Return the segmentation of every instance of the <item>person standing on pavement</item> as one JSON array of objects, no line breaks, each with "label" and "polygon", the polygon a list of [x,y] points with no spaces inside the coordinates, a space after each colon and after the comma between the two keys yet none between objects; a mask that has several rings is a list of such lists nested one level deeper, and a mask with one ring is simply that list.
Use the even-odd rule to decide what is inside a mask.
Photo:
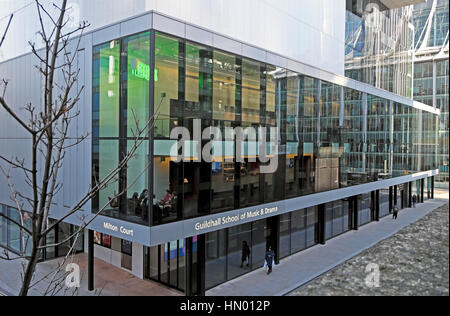
[{"label": "person standing on pavement", "polygon": [[240,267],[242,268],[244,264],[245,262],[247,267],[249,266],[249,260],[250,252],[251,252],[247,242],[245,241],[243,241],[242,244],[242,250],[241,265]]},{"label": "person standing on pavement", "polygon": [[393,213],[393,219],[397,220],[399,210],[397,206],[394,206]]},{"label": "person standing on pavement", "polygon": [[415,209],[417,201],[417,196],[414,194],[412,198],[413,206]]},{"label": "person standing on pavement", "polygon": [[275,254],[270,246],[269,246],[268,250],[265,255],[265,259],[268,270],[267,274],[270,274],[272,272],[272,268],[275,256]]}]

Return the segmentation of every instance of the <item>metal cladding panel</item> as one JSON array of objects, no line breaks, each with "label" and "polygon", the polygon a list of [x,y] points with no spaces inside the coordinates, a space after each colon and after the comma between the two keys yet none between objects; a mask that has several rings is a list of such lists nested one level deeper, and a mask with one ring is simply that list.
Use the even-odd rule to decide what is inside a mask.
[{"label": "metal cladding panel", "polygon": [[153,16],[153,28],[154,28],[163,32],[169,33],[176,36],[184,38],[186,33],[185,24],[181,22],[166,17],[156,13],[154,13]]},{"label": "metal cladding panel", "polygon": [[120,37],[120,24],[116,24],[116,25],[101,29],[93,33],[93,46],[103,43],[107,42]]},{"label": "metal cladding panel", "polygon": [[242,55],[242,44],[229,38],[217,34],[213,34],[213,46],[219,49],[239,55]]},{"label": "metal cladding panel", "polygon": [[147,31],[151,29],[153,24],[153,15],[151,14],[147,14],[134,19],[131,19],[121,23],[121,36],[127,36],[135,34],[140,32]]},{"label": "metal cladding panel", "polygon": [[[86,31],[95,32],[94,43],[104,42],[108,26],[121,22],[122,35],[128,35],[147,27],[151,24],[163,31],[169,31],[173,34],[183,36],[186,30],[180,29],[174,21],[166,19],[164,14],[197,27],[212,30],[217,33],[290,58],[343,75],[344,71],[345,11],[345,0],[317,0],[313,1],[305,0],[214,0],[191,0],[187,1],[177,0],[97,0],[93,1],[73,0],[68,3],[72,9],[70,14],[75,24],[83,20],[88,21],[91,26]],[[16,0],[2,0],[1,17],[18,9],[10,29],[10,34],[16,38],[24,40],[8,41],[0,50],[0,61],[10,59],[29,52],[28,41],[39,42],[36,32],[39,28],[39,21],[36,15],[36,8],[32,5],[22,8]],[[154,22],[142,17],[141,22],[129,21],[134,17],[140,16],[153,10],[162,14],[155,16]],[[0,30],[5,22],[0,21]]]},{"label": "metal cladding panel", "polygon": [[211,46],[213,45],[213,34],[203,29],[190,25],[186,25],[186,39],[189,40],[196,42],[200,42],[206,45]]}]

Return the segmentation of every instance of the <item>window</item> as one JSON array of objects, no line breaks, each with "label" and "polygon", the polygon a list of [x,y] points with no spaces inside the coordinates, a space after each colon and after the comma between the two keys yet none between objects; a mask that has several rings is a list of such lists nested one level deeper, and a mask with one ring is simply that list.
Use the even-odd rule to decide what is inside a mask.
[{"label": "window", "polygon": [[[0,246],[6,247],[7,245],[7,223],[5,218],[1,216],[0,217]],[[6,212],[6,207],[0,204],[0,214],[5,214]]]},{"label": "window", "polygon": [[[149,84],[152,74],[150,74],[150,31],[119,40],[115,40],[94,47],[93,52],[93,159],[93,183],[104,179],[119,163],[125,154],[132,149],[137,134],[138,128],[142,130],[147,124],[149,116]],[[144,140],[127,166],[107,187],[101,190],[93,200],[92,208],[94,213],[106,206],[102,214],[138,223],[148,223],[149,200],[148,179],[147,174],[149,145],[148,141]],[[118,193],[125,190],[127,192],[117,198]]]},{"label": "window", "polygon": [[101,233],[94,231],[94,243],[101,246],[108,248],[111,248],[111,236],[106,234]]},{"label": "window", "polygon": [[124,254],[128,254],[126,255],[132,256],[132,242],[125,240],[122,239],[121,242],[121,252]]},{"label": "window", "polygon": [[[8,227],[8,247],[14,251],[21,254],[22,250],[21,231],[20,227],[12,222],[9,222]],[[20,213],[17,209],[10,207],[8,207],[8,216],[13,220],[18,223],[22,222]]]}]

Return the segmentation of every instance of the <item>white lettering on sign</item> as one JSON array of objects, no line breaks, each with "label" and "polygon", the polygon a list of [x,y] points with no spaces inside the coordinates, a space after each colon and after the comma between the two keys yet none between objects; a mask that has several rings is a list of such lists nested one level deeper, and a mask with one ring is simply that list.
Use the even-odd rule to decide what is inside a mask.
[{"label": "white lettering on sign", "polygon": [[134,231],[131,229],[124,228],[122,225],[119,230],[118,226],[113,225],[110,223],[104,222],[103,227],[108,230],[116,232],[119,232],[125,235],[134,237]]},{"label": "white lettering on sign", "polygon": [[110,223],[104,222],[104,225],[103,225],[105,229],[106,229],[117,232],[118,231],[118,227],[113,225]]},{"label": "white lettering on sign", "polygon": [[121,226],[120,228],[120,232],[123,234],[130,236],[133,236],[133,230],[129,229],[125,229],[125,228]]},{"label": "white lettering on sign", "polygon": [[237,215],[231,216],[225,216],[207,220],[200,222],[195,223],[194,226],[195,231],[199,231],[211,228],[219,227],[228,224],[237,223],[244,220],[253,219],[257,220],[262,217],[268,215],[278,212],[278,207],[274,207],[270,208],[262,208],[260,209],[247,211]]}]

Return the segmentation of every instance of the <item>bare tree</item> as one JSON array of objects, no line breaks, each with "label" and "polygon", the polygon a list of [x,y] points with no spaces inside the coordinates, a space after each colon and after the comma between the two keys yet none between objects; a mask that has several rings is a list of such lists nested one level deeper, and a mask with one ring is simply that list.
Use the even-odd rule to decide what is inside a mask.
[{"label": "bare tree", "polygon": [[[2,79],[3,91],[0,95],[0,105],[30,137],[31,141],[30,147],[31,157],[10,157],[0,156],[0,161],[9,166],[5,168],[0,165],[0,170],[6,178],[11,194],[11,199],[15,203],[21,217],[20,221],[15,220],[6,214],[0,214],[4,218],[17,226],[28,236],[31,243],[31,253],[25,257],[27,262],[23,272],[23,282],[19,295],[26,296],[33,285],[33,278],[41,251],[46,248],[55,247],[68,241],[82,232],[93,219],[106,209],[113,200],[117,200],[128,188],[115,194],[106,205],[100,206],[98,212],[87,222],[83,221],[77,231],[66,239],[56,244],[46,244],[46,237],[57,225],[79,211],[101,190],[115,182],[120,171],[124,169],[139,147],[149,135],[153,125],[155,116],[151,115],[141,127],[138,117],[134,114],[136,128],[133,132],[134,143],[116,167],[101,179],[97,179],[78,202],[65,212],[63,217],[48,224],[49,215],[56,196],[64,185],[58,179],[58,174],[68,149],[77,146],[86,139],[88,135],[79,135],[76,139],[68,138],[69,127],[72,121],[79,115],[76,106],[84,87],[75,91],[80,69],[76,69],[75,63],[83,32],[89,25],[85,20],[76,29],[66,32],[65,27],[69,21],[67,17],[67,0],[62,0],[60,6],[52,3],[58,15],[55,19],[39,0],[35,0],[41,29],[38,33],[43,42],[44,48],[38,49],[34,43],[29,43],[33,54],[39,62],[38,69],[45,85],[42,105],[27,104],[24,109],[19,110],[17,105],[10,105],[4,97],[9,81]],[[31,196],[21,191],[11,176],[11,170],[19,170],[24,173],[25,184],[30,188]],[[46,293],[56,293],[58,286],[48,286]],[[142,173],[133,180],[129,187],[150,167],[149,160]],[[24,215],[30,213],[30,222],[25,226]],[[63,79],[61,84],[55,79],[58,71]],[[58,284],[62,284],[55,272],[53,279]],[[43,20],[50,21],[51,27],[47,27]]]}]

